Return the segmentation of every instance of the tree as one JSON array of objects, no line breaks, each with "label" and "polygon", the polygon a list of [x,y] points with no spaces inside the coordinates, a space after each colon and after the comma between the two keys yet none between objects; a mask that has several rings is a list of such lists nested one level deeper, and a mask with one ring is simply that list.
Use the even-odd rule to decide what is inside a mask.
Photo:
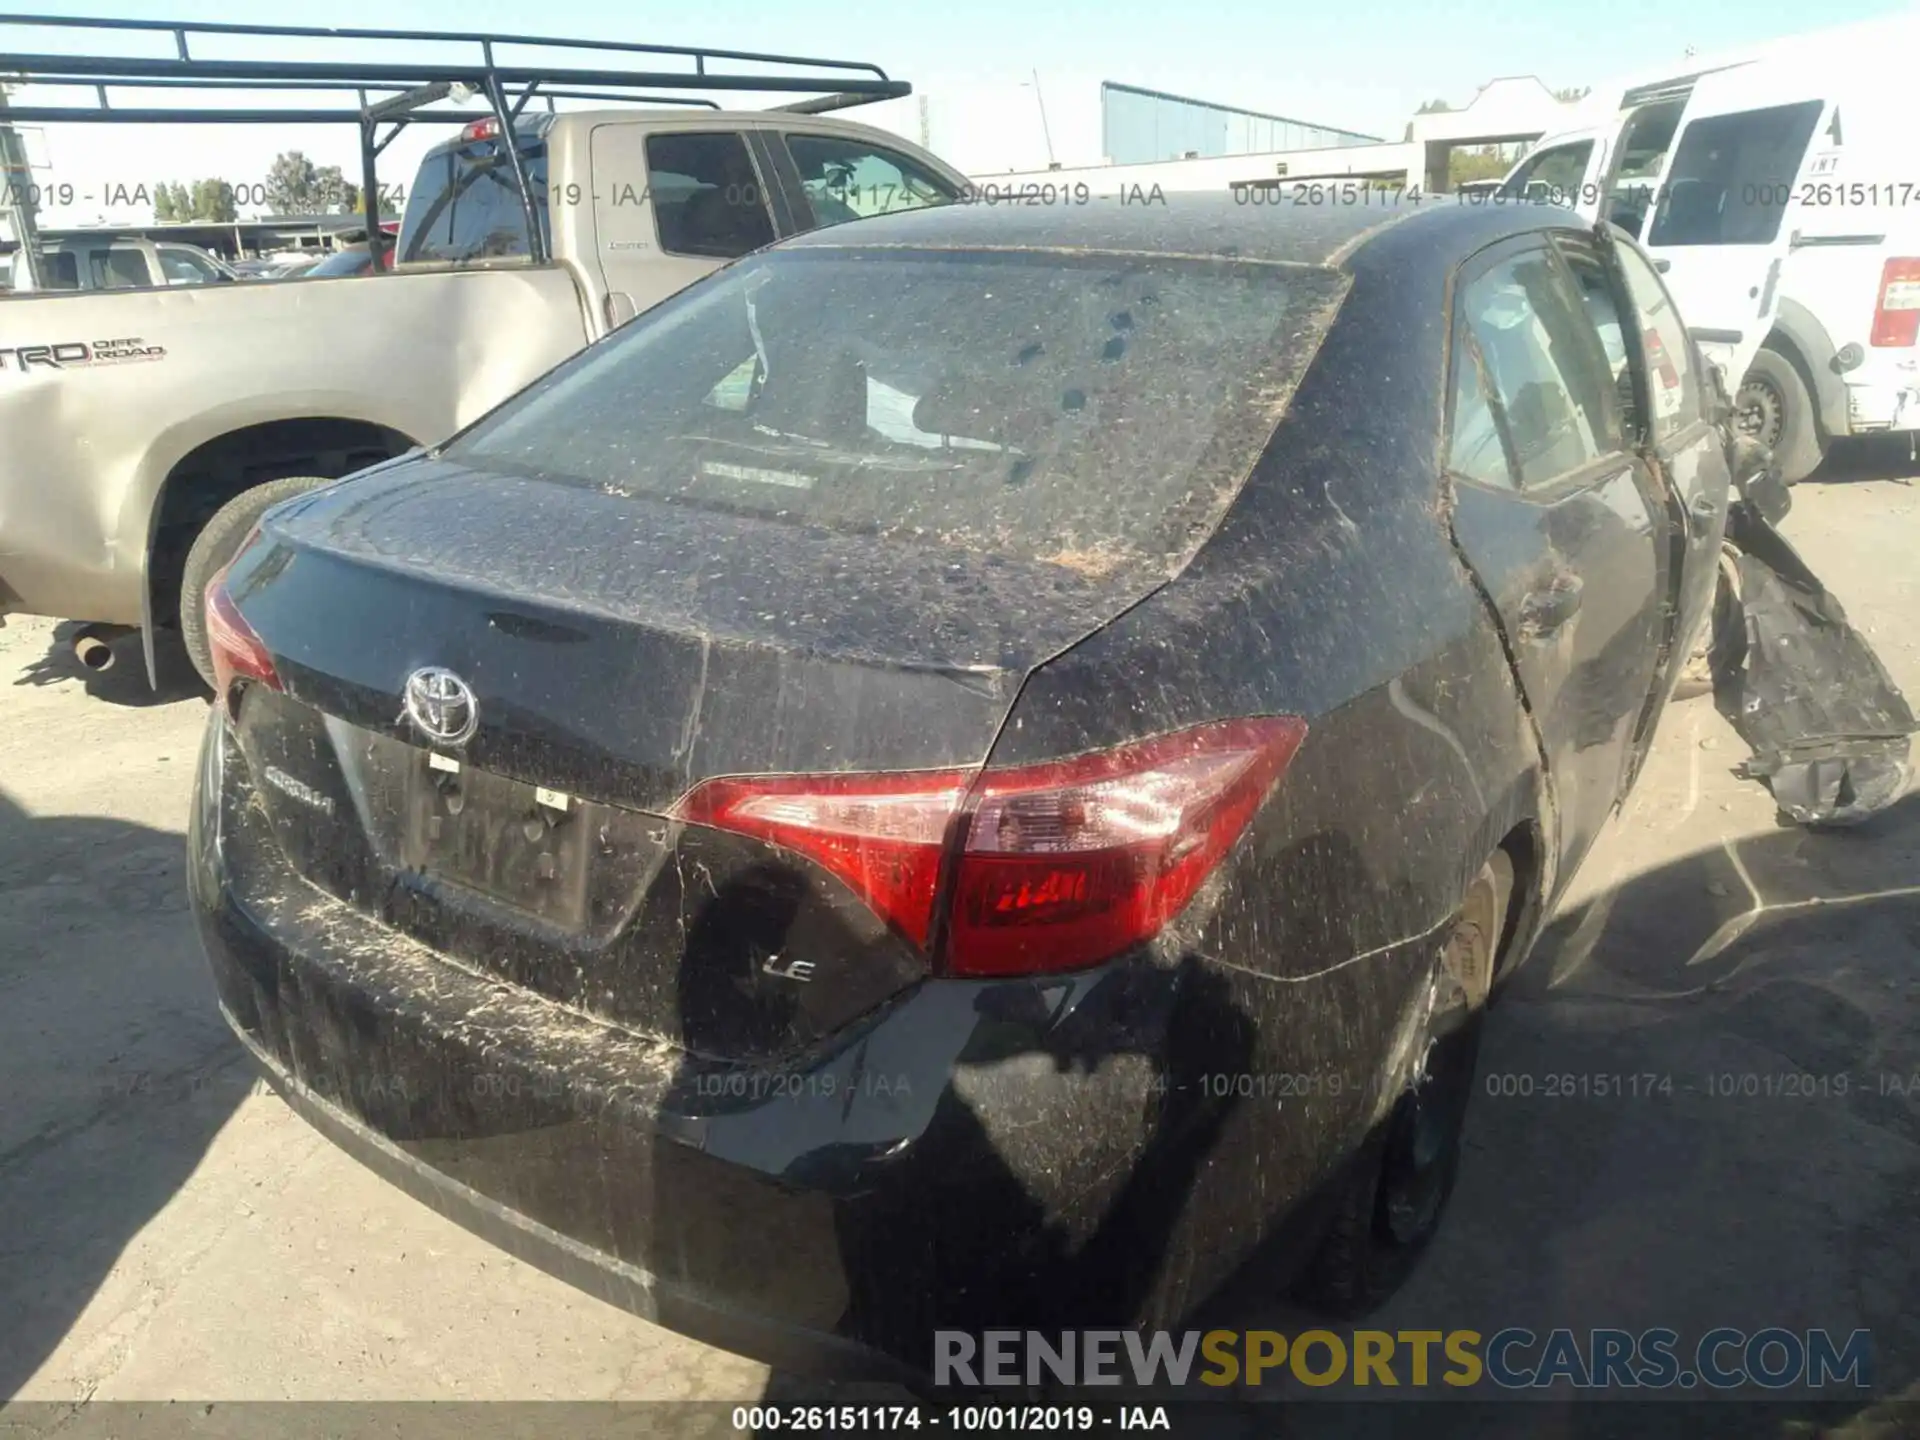
[{"label": "tree", "polygon": [[265,190],[268,207],[272,213],[286,215],[312,213],[320,209],[318,190],[320,172],[313,162],[300,151],[286,151],[276,157],[269,169],[265,183]]},{"label": "tree", "polygon": [[199,221],[231,223],[237,219],[237,204],[233,186],[223,180],[210,178],[196,181],[193,186],[190,199],[192,219]]},{"label": "tree", "polygon": [[1485,145],[1473,149],[1455,148],[1448,153],[1448,179],[1450,190],[1471,181],[1503,178],[1512,167],[1513,161],[1498,145]]},{"label": "tree", "polygon": [[230,223],[238,218],[234,187],[224,180],[210,178],[194,181],[191,187],[178,182],[161,182],[153,188],[153,203],[156,223]]},{"label": "tree", "polygon": [[1421,104],[1416,111],[1416,115],[1420,115],[1436,113],[1451,113],[1452,109],[1451,105],[1443,99],[1435,99]]},{"label": "tree", "polygon": [[1553,91],[1555,98],[1563,103],[1571,103],[1579,101],[1591,93],[1591,87],[1570,87]]}]

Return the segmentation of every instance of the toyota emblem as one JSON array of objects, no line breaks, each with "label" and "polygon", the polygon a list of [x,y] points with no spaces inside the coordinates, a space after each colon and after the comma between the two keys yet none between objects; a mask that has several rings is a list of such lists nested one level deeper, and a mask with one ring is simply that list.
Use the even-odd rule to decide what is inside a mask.
[{"label": "toyota emblem", "polygon": [[478,707],[473,691],[458,675],[444,668],[428,667],[414,671],[407,679],[404,690],[405,711],[412,723],[425,737],[442,744],[456,746],[465,743],[477,731]]}]

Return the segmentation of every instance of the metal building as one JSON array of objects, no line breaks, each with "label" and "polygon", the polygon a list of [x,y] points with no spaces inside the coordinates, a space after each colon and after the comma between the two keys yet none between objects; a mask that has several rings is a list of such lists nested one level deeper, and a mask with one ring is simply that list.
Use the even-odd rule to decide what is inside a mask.
[{"label": "metal building", "polygon": [[1378,142],[1378,137],[1108,81],[1101,85],[1102,152],[1107,163],[1116,165],[1329,148]]}]

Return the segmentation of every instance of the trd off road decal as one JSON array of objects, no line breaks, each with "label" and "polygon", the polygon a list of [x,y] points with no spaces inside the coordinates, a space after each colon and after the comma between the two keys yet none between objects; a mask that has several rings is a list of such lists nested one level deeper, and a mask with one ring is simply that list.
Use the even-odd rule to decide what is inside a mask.
[{"label": "trd off road decal", "polygon": [[120,339],[0,348],[0,373],[25,372],[37,367],[61,370],[102,365],[161,360],[166,354],[165,347],[147,344],[140,336]]}]

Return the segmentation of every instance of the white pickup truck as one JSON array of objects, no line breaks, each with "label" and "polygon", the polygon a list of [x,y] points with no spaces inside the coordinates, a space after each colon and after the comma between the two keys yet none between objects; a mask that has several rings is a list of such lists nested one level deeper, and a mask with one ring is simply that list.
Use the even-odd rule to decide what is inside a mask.
[{"label": "white pickup truck", "polygon": [[136,236],[103,234],[44,237],[36,248],[41,274],[34,276],[25,249],[16,246],[8,259],[5,284],[17,295],[38,291],[102,291],[236,282],[240,277],[221,260],[201,247],[174,241],[154,241]]},{"label": "white pickup truck", "polygon": [[[438,443],[612,328],[731,260],[795,231],[963,196],[965,176],[894,134],[814,112],[908,93],[875,66],[703,51],[685,75],[484,64],[277,65],[259,81],[308,90],[320,79],[368,92],[367,108],[345,111],[370,138],[381,124],[444,118],[435,105],[477,94],[493,102],[491,113],[455,115],[456,137],[429,150],[406,192],[396,263],[388,273],[287,284],[16,294],[0,300],[0,609],[142,628],[150,678],[155,673],[154,629],[177,624],[203,675],[209,670],[200,604],[205,587],[270,503],[417,447]],[[234,62],[0,54],[0,71],[88,73],[131,86],[148,77],[231,81]],[[745,111],[689,106],[525,111],[525,99],[632,99],[676,87],[826,93],[792,107]],[[166,22],[46,22],[184,33],[206,30],[417,41],[423,32],[296,32],[287,27],[172,26]],[[36,108],[31,87],[11,101],[16,117],[42,121],[150,114]],[[521,37],[431,36],[482,43],[489,58],[507,44],[575,44]],[[720,74],[718,60],[783,64],[789,73]],[[76,645],[89,664],[111,653],[90,631]],[[591,47],[658,55],[657,47]],[[262,121],[272,112],[222,111]]]}]

